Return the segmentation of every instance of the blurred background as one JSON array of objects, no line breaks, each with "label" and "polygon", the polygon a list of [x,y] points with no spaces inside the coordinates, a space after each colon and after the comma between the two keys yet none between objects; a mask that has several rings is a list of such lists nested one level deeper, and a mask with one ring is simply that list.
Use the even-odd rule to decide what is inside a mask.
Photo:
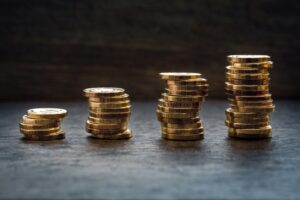
[{"label": "blurred background", "polygon": [[1,69],[0,78],[1,100],[21,101],[26,100],[70,100],[83,99],[81,90],[87,87],[104,86],[115,86],[125,88],[133,100],[157,100],[164,86],[157,73],[164,71],[176,71],[199,72],[207,79],[210,85],[210,97],[224,98],[224,88],[226,56],[230,54],[267,54],[271,56],[275,66],[271,71],[272,84],[271,91],[275,98],[296,98],[300,97],[299,87],[300,83],[300,59],[299,55],[300,45],[300,21],[299,17],[300,3],[296,0],[285,1],[263,0],[259,1],[219,0],[188,1],[184,0],[132,0],[128,1],[120,0],[108,0],[104,1],[94,0],[74,1],[56,0],[1,0],[0,5],[0,61]]}]

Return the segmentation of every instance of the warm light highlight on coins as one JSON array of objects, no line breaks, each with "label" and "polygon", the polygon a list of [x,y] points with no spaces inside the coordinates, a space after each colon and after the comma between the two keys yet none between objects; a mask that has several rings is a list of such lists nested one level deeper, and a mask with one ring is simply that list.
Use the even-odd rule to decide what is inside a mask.
[{"label": "warm light highlight on coins", "polygon": [[129,97],[129,95],[125,93],[125,90],[121,88],[105,87],[99,87],[95,88],[90,88],[84,89],[84,96],[88,97],[89,105],[89,116],[86,122],[86,130],[92,137],[100,139],[108,139],[112,140],[117,139],[128,139],[132,137],[131,131],[127,128],[131,112],[131,107]]},{"label": "warm light highlight on coins", "polygon": [[206,79],[202,78],[200,73],[176,72],[164,72],[160,74],[160,78],[165,81],[166,85],[166,93],[162,93],[162,97],[159,101],[156,113],[157,113],[157,118],[161,125],[162,138],[170,140],[179,140],[183,141],[188,140],[198,140],[203,139],[203,135],[204,129],[201,121],[199,117],[199,107],[204,100],[208,93],[208,84]]},{"label": "warm light highlight on coins", "polygon": [[230,107],[226,111],[226,118],[225,125],[228,126],[228,136],[233,137],[247,139],[259,139],[271,137],[271,127],[269,121],[270,120],[269,113],[275,111],[275,107],[273,103],[272,97],[269,91],[270,77],[269,69],[273,67],[273,63],[270,59],[270,56],[264,55],[231,55],[227,57],[229,64],[226,68],[226,73],[225,92],[228,98]]}]

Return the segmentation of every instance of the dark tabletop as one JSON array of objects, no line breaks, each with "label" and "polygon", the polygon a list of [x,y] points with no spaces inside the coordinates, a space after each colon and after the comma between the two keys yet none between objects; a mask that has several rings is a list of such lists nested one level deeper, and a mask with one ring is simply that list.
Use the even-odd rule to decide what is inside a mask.
[{"label": "dark tabletop", "polygon": [[[133,103],[132,117],[130,123],[134,136],[131,140],[123,141],[105,141],[88,138],[84,128],[87,115],[87,102],[48,102],[0,103],[0,199],[23,199],[40,198],[49,199],[184,199],[243,199],[300,199],[300,118],[300,103],[296,101],[275,101],[277,111],[272,114],[273,139],[268,140],[251,141],[228,139],[224,123],[226,102],[209,99],[204,103],[201,116],[205,124],[205,139],[197,142],[175,142],[162,140],[160,136],[160,126],[156,119],[155,111],[157,102],[139,102]],[[27,109],[34,107],[51,107],[68,108],[69,114],[62,124],[67,136],[65,140],[48,142],[38,142],[22,141],[18,128],[18,122]]]}]

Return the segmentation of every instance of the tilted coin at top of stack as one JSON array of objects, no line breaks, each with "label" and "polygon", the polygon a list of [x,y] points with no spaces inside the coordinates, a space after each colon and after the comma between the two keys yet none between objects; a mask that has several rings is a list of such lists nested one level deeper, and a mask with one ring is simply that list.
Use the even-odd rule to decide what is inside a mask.
[{"label": "tilted coin at top of stack", "polygon": [[203,124],[199,117],[199,107],[201,103],[208,94],[208,85],[206,79],[202,78],[201,74],[197,73],[177,72],[164,72],[160,74],[160,78],[166,82],[166,91],[159,100],[157,111],[157,117],[161,124],[162,134],[162,138],[172,140],[196,140],[203,139]]},{"label": "tilted coin at top of stack", "polygon": [[270,82],[269,71],[273,66],[270,56],[266,55],[231,55],[226,58],[229,64],[226,68],[226,75],[225,90],[230,106],[226,111],[226,119],[225,123],[228,128],[228,135],[232,137],[248,139],[270,138],[272,134],[272,129],[269,122],[269,113],[274,111],[275,107],[273,103],[272,97],[269,91],[269,86]]},{"label": "tilted coin at top of stack", "polygon": [[89,116],[86,122],[86,130],[93,137],[101,139],[127,139],[132,137],[131,131],[127,127],[131,112],[131,106],[128,93],[127,95],[124,89],[120,88],[108,87],[98,87],[94,88],[88,88],[83,90],[84,94],[88,99],[89,105]]},{"label": "tilted coin at top of stack", "polygon": [[63,109],[55,108],[35,108],[27,111],[27,115],[24,115],[19,123],[20,131],[24,136],[24,139],[33,140],[49,140],[62,139],[65,137],[65,133],[61,130],[60,124],[63,118],[67,115],[67,111]]}]

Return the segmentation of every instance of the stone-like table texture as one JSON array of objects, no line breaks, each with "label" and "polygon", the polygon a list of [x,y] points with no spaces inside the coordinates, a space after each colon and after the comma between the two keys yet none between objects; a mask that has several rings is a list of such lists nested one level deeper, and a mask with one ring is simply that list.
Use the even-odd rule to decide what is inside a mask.
[{"label": "stone-like table texture", "polygon": [[[156,119],[155,110],[158,102],[134,102],[130,124],[134,136],[131,140],[119,141],[105,141],[88,138],[84,128],[88,113],[87,102],[0,102],[0,199],[244,199],[300,199],[300,193],[300,106],[299,101],[275,100],[276,110],[272,115],[273,138],[269,140],[252,141],[229,139],[227,135],[227,129],[224,123],[225,116],[224,111],[227,106],[226,101],[208,99],[203,105],[201,116],[205,124],[205,139],[197,142],[176,142],[162,140],[160,136],[160,126]],[[18,125],[20,119],[27,109],[34,107],[51,107],[68,108],[69,114],[61,124],[66,133],[66,140],[47,142],[34,142],[21,140]]]}]

